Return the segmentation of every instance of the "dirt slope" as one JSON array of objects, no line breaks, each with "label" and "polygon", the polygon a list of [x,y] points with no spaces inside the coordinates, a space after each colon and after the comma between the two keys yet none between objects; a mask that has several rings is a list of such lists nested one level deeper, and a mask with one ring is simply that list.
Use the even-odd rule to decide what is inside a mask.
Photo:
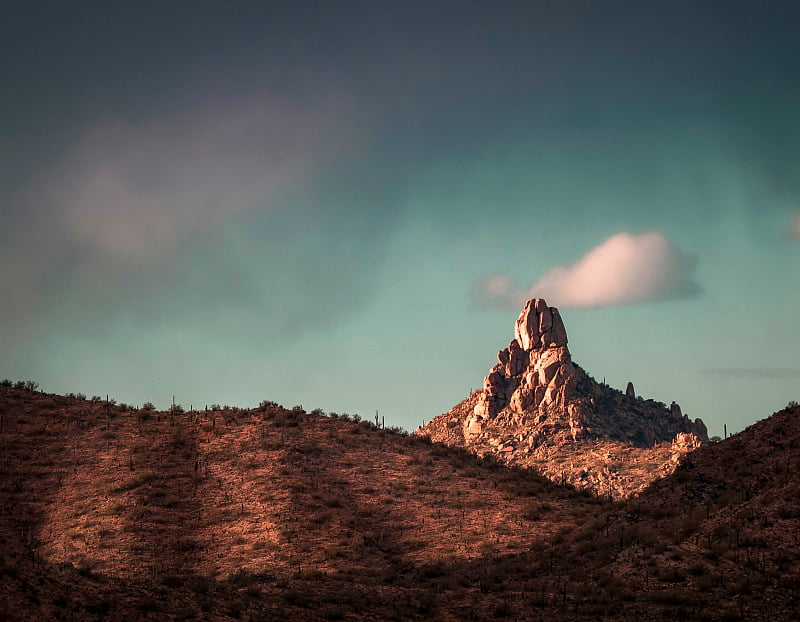
[{"label": "dirt slope", "polygon": [[787,409],[724,442],[700,448],[675,472],[628,502],[614,503],[468,453],[372,426],[273,407],[180,414],[154,413],[0,387],[0,619],[359,619],[368,620],[443,619],[593,620],[604,619],[792,619],[798,617],[800,409]]}]

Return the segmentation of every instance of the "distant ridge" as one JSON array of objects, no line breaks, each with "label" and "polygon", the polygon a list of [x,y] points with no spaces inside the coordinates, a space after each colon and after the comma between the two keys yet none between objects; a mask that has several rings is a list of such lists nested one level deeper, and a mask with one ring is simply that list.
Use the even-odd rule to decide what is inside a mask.
[{"label": "distant ridge", "polygon": [[455,406],[417,430],[417,434],[451,445],[461,446],[481,455],[493,454],[510,464],[535,468],[554,481],[589,489],[598,494],[628,496],[641,490],[655,479],[671,472],[686,454],[708,440],[706,427],[701,419],[690,420],[674,401],[669,408],[658,402],[637,397],[631,382],[624,393],[597,382],[572,360],[567,344],[568,338],[559,310],[538,298],[528,301],[516,322],[515,335],[508,347],[498,352],[498,362],[485,378],[483,387]]}]

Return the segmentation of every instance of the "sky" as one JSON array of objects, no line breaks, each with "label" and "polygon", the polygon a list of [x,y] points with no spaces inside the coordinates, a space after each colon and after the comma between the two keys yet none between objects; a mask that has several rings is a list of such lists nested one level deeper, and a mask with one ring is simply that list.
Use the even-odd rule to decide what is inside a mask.
[{"label": "sky", "polygon": [[568,0],[533,2],[176,2],[6,2],[0,45],[0,377],[37,380],[46,392],[109,395],[124,403],[169,403],[253,406],[264,400],[372,417],[377,410],[389,424],[412,429],[449,408],[478,386],[512,336],[514,321],[526,299],[538,295],[562,310],[574,359],[596,378],[621,388],[630,380],[642,396],[680,403],[685,413],[705,419],[711,435],[737,431],[800,398],[800,70],[800,5],[793,2],[609,2]]}]

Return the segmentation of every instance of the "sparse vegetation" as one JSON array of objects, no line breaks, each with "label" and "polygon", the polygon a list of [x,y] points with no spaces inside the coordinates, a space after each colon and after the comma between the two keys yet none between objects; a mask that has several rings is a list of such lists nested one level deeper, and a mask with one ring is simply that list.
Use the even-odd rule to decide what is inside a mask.
[{"label": "sparse vegetation", "polygon": [[[12,384],[16,389],[25,391],[34,392],[38,389],[39,383],[35,381],[31,380],[21,380]],[[3,386],[11,386],[11,381],[5,379]]]},{"label": "sparse vegetation", "polygon": [[104,399],[84,402],[12,387],[0,388],[0,537],[5,555],[0,560],[0,609],[50,619],[69,610],[76,618],[341,619],[648,619],[793,619],[798,612],[800,541],[796,524],[800,494],[800,413],[795,406],[734,437],[697,451],[678,471],[628,502],[612,501],[548,481],[529,470],[503,466],[499,461],[414,437],[399,428],[380,429],[370,421],[265,405],[256,410],[218,407],[191,413],[157,412],[147,402],[136,414],[117,407],[112,418]]}]

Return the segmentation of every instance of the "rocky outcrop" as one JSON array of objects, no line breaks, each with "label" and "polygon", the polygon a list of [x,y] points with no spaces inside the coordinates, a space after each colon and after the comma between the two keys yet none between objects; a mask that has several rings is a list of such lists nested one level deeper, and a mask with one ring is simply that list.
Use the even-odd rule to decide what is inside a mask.
[{"label": "rocky outcrop", "polygon": [[692,433],[678,433],[672,442],[670,450],[671,454],[670,461],[675,464],[679,463],[682,458],[688,453],[701,446],[700,438]]},{"label": "rocky outcrop", "polygon": [[528,302],[516,322],[515,337],[505,349],[498,352],[498,362],[484,380],[483,390],[479,393],[471,414],[464,422],[464,436],[471,439],[483,431],[485,423],[504,411],[519,416],[532,412],[543,414],[568,409],[573,400],[578,376],[572,362],[567,346],[567,334],[558,310],[547,306],[543,299],[533,299]]},{"label": "rocky outcrop", "polygon": [[670,409],[661,403],[636,397],[633,384],[629,382],[625,393],[596,382],[571,359],[566,331],[560,313],[541,299],[533,299],[527,302],[515,324],[514,338],[506,348],[498,352],[498,362],[487,375],[481,388],[447,413],[435,418],[416,432],[438,441],[466,447],[480,454],[493,453],[508,463],[534,467],[557,481],[591,489],[598,493],[627,496],[641,489],[656,477],[671,471],[684,455],[707,440],[707,432],[702,420],[691,421],[674,401]]}]

